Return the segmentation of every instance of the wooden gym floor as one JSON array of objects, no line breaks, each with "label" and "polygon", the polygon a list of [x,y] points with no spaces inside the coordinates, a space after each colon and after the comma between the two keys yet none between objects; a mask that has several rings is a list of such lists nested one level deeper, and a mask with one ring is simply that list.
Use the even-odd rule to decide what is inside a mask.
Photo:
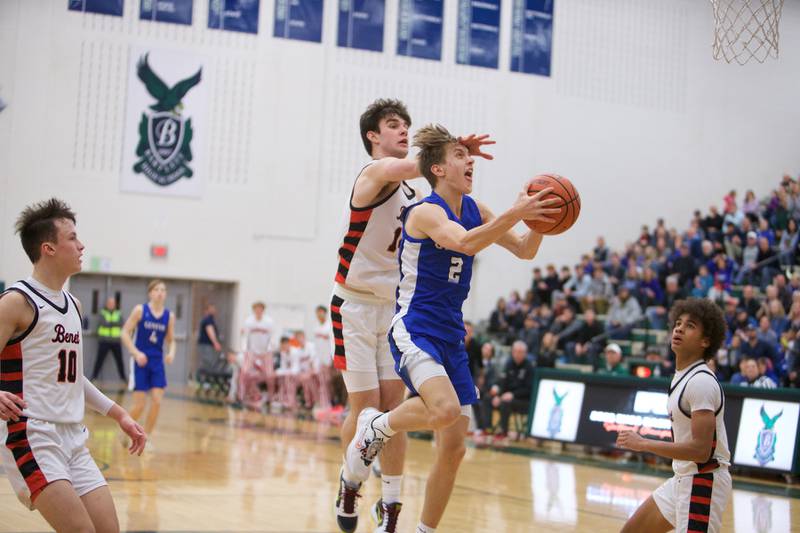
[{"label": "wooden gym floor", "polygon": [[[154,439],[154,449],[140,457],[129,457],[121,445],[120,434],[111,420],[87,414],[91,452],[109,481],[123,532],[336,532],[333,506],[340,463],[338,428],[279,416],[268,416],[201,403],[182,396],[166,397]],[[663,478],[520,453],[512,453],[469,447],[439,532],[477,532],[582,531],[598,533],[618,532],[628,515],[662,482]],[[790,532],[792,523],[800,525],[800,499],[791,498],[796,491],[779,487],[764,491],[739,482],[724,518],[724,532]],[[421,509],[426,476],[433,456],[431,441],[410,438],[399,531],[413,531]],[[49,532],[47,524],[37,513],[27,511],[17,500],[8,481],[0,479],[0,532]],[[367,509],[379,496],[379,482],[368,480],[361,503],[359,533],[374,530]]]}]

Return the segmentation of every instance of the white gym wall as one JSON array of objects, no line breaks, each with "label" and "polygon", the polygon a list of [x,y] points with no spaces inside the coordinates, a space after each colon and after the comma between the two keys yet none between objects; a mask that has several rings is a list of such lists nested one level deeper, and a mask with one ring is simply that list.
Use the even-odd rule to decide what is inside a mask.
[{"label": "white gym wall", "polygon": [[[113,273],[231,281],[239,283],[238,320],[256,298],[292,310],[310,325],[314,306],[328,301],[336,264],[337,237],[352,179],[367,157],[358,134],[358,115],[374,97],[399,97],[407,103],[416,127],[431,121],[440,121],[456,133],[489,132],[496,138],[495,161],[477,163],[475,194],[498,212],[509,206],[525,178],[541,172],[556,172],[571,178],[583,196],[582,218],[567,234],[546,239],[534,264],[572,264],[603,233],[613,248],[636,237],[639,226],[663,215],[670,226],[685,227],[693,210],[720,203],[724,190],[752,188],[764,196],[786,172],[800,172],[800,2],[787,0],[781,22],[781,60],[739,67],[711,60],[712,18],[710,4],[701,0],[555,0],[551,78],[509,72],[511,1],[503,1],[499,70],[455,65],[456,0],[446,0],[442,62],[396,57],[397,0],[387,0],[383,54],[336,47],[337,3],[326,1],[322,44],[272,38],[274,1],[262,0],[258,36],[206,29],[208,1],[194,0],[194,24],[189,27],[138,20],[139,1],[126,0],[123,18],[68,12],[65,0],[0,0],[0,95],[9,105],[0,117],[0,277],[8,283],[28,274],[30,267],[13,232],[13,221],[24,205],[52,196],[62,197],[77,210],[87,269],[93,257]],[[210,124],[195,173],[206,178],[205,192],[200,199],[120,193],[129,50],[134,45],[191,52],[207,58],[203,81],[208,84]],[[497,297],[528,286],[532,266],[497,248],[480,255],[465,315],[476,320],[487,316]],[[169,244],[167,260],[150,259],[150,244]]]}]

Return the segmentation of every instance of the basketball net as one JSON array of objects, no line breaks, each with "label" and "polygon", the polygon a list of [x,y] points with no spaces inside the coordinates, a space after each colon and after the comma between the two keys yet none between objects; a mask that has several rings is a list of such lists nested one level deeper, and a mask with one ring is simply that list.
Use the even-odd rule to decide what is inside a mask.
[{"label": "basketball net", "polygon": [[717,60],[724,59],[728,64],[735,60],[738,64],[743,65],[753,58],[762,64],[769,57],[778,58],[779,46],[779,23],[784,0],[710,0],[713,8],[715,23],[715,32],[713,46],[713,57]]}]

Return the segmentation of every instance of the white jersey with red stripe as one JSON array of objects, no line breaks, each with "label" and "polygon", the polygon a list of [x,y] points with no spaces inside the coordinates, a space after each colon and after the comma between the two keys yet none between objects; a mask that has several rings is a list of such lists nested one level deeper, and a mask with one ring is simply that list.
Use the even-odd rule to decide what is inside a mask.
[{"label": "white jersey with red stripe", "polygon": [[8,291],[16,291],[24,295],[34,310],[34,320],[26,331],[9,341],[0,355],[0,389],[14,393],[23,398],[27,405],[22,414],[26,417],[54,423],[78,423],[83,420],[85,411],[82,326],[82,320],[74,297],[66,291],[53,292],[32,278],[11,285]]},{"label": "white jersey with red stripe", "polygon": [[712,444],[707,461],[702,463],[673,459],[673,471],[679,476],[710,472],[721,466],[730,466],[730,456],[724,419],[724,393],[717,379],[704,361],[700,361],[675,373],[669,390],[668,407],[672,424],[673,441],[677,443],[692,441],[692,412],[700,410],[712,410],[715,415],[715,428]]},{"label": "white jersey with red stripe", "polygon": [[348,216],[343,230],[338,253],[339,263],[335,281],[354,290],[371,294],[389,302],[394,302],[399,278],[397,251],[402,229],[400,219],[402,212],[417,201],[417,192],[404,181],[396,185],[387,197],[371,205],[361,208],[354,207],[352,201],[353,196],[352,191],[347,208]]},{"label": "white jersey with red stripe", "polygon": [[327,320],[323,323],[318,325],[314,332],[314,337],[313,341],[314,351],[318,366],[331,366],[332,362],[333,343],[332,340],[332,326],[330,321]]},{"label": "white jersey with red stripe", "polygon": [[273,319],[264,313],[259,321],[255,315],[248,316],[245,321],[243,327],[245,342],[244,350],[251,353],[260,354],[267,354],[270,350],[271,342],[275,328]]}]

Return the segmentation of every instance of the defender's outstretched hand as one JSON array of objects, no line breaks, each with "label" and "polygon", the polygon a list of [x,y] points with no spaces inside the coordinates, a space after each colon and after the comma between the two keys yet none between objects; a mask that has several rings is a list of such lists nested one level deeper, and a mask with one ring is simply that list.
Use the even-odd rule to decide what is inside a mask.
[{"label": "defender's outstretched hand", "polygon": [[459,143],[467,148],[471,156],[478,156],[491,161],[494,157],[490,154],[486,153],[481,150],[481,146],[497,144],[495,143],[497,142],[489,139],[490,135],[488,134],[479,135],[471,134],[468,136],[459,136],[457,139]]}]

